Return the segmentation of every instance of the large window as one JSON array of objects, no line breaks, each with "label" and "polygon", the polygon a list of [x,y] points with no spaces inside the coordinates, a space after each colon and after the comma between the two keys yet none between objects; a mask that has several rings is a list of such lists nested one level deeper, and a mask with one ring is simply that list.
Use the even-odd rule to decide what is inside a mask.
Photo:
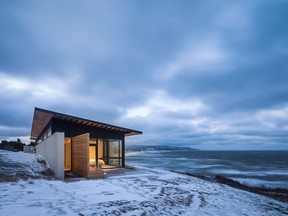
[{"label": "large window", "polygon": [[121,167],[122,165],[122,140],[114,139],[90,139],[89,154],[89,160],[90,171],[94,170],[97,167],[104,168],[108,168]]},{"label": "large window", "polygon": [[122,166],[122,140],[115,140],[110,139],[108,140],[109,148],[108,146],[109,152],[109,164],[111,165],[118,166]]}]

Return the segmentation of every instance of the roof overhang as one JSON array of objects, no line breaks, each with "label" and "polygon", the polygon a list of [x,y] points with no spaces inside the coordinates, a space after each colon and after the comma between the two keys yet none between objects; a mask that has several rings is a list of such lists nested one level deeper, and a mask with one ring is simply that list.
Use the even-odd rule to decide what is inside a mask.
[{"label": "roof overhang", "polygon": [[121,127],[104,123],[86,119],[69,115],[61,113],[51,111],[35,107],[32,125],[31,134],[31,140],[35,140],[41,133],[52,118],[57,119],[79,124],[91,126],[97,128],[98,128],[115,131],[123,133],[127,136],[142,134],[142,132],[140,131],[135,130]]}]

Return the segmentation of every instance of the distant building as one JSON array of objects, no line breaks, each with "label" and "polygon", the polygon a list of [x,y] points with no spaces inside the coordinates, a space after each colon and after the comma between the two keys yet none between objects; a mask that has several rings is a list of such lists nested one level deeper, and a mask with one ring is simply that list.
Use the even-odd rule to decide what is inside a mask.
[{"label": "distant building", "polygon": [[23,151],[26,153],[35,153],[36,151],[36,150],[35,146],[34,146],[27,145],[23,146]]},{"label": "distant building", "polygon": [[89,178],[95,178],[101,176],[103,173],[103,169],[107,169],[121,167],[125,167],[125,137],[128,136],[142,134],[141,131],[134,130],[117,126],[95,121],[94,121],[38,108],[35,108],[31,132],[31,140],[35,140],[36,144],[36,153],[37,153],[45,157],[51,168],[55,173],[58,178],[64,178],[64,171],[72,171],[77,174]]}]

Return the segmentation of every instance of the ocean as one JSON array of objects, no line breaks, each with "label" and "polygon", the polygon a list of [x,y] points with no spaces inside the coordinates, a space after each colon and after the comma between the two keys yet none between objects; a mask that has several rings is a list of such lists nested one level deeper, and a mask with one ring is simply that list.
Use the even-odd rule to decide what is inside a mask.
[{"label": "ocean", "polygon": [[280,187],[281,188],[288,188],[288,151],[205,151],[183,150],[169,150],[165,151],[146,151],[130,152],[126,154],[126,162],[128,165],[173,171],[190,172],[199,175],[212,176],[219,175],[231,178],[245,184],[257,186],[266,186],[274,188]]}]

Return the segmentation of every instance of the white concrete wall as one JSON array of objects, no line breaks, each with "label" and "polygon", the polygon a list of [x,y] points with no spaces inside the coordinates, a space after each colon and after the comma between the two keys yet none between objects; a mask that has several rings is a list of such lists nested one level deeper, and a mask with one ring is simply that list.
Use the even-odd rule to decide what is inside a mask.
[{"label": "white concrete wall", "polygon": [[55,172],[56,177],[60,179],[64,179],[64,133],[62,132],[56,132],[36,146],[36,153],[42,155],[47,161],[52,170]]}]

